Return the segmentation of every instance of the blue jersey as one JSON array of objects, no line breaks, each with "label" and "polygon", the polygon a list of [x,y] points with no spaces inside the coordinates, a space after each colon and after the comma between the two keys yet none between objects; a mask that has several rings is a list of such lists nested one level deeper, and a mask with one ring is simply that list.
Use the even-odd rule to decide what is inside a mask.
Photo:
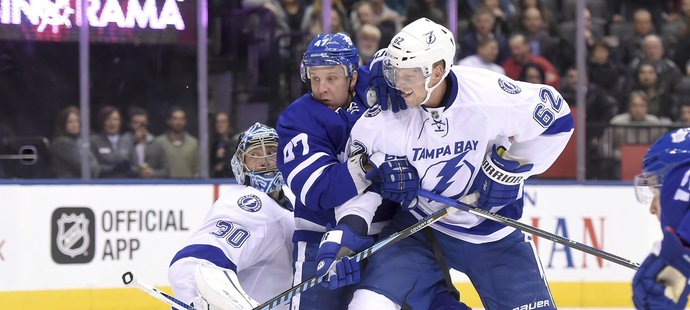
[{"label": "blue jersey", "polygon": [[[363,101],[366,90],[362,86],[367,80],[368,70],[362,67],[358,70],[360,78],[354,100],[350,105],[333,111],[312,97],[311,93],[303,95],[288,106],[280,115],[276,129],[279,136],[279,154],[277,164],[285,179],[287,185],[296,196],[295,208],[296,230],[292,241],[319,242],[327,225],[336,226],[335,208],[363,192],[364,188],[358,187],[352,177],[347,164],[347,155],[345,151],[352,127],[368,107]],[[391,208],[378,211],[374,221],[384,218],[389,218]]]},{"label": "blue jersey", "polygon": [[685,242],[690,242],[690,217],[687,215],[690,214],[690,161],[685,161],[673,168],[665,177],[660,193],[660,200],[661,208],[660,223],[663,230],[666,227],[671,227],[680,237]]}]

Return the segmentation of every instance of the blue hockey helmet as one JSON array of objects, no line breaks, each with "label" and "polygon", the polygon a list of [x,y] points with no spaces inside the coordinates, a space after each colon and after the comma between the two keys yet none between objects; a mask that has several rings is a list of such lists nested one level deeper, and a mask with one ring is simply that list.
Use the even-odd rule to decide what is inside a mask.
[{"label": "blue hockey helmet", "polygon": [[[238,183],[250,186],[267,193],[269,193],[281,190],[284,183],[283,176],[277,168],[276,161],[276,154],[278,146],[278,135],[275,129],[256,122],[240,135],[237,149],[231,160],[231,166],[236,179]],[[254,151],[257,149],[261,151]]]},{"label": "blue hockey helmet", "polygon": [[359,54],[350,37],[344,33],[336,33],[334,34],[320,34],[315,37],[308,46],[303,56],[300,68],[302,81],[306,82],[309,80],[308,67],[321,66],[331,66],[340,65],[344,66],[346,74],[351,79],[359,64]]},{"label": "blue hockey helmet", "polygon": [[661,137],[652,145],[643,159],[642,166],[642,174],[636,175],[635,180],[636,196],[638,201],[644,204],[648,204],[653,197],[652,188],[661,186],[665,177],[674,167],[683,162],[690,159],[690,127],[686,127],[670,131]]}]

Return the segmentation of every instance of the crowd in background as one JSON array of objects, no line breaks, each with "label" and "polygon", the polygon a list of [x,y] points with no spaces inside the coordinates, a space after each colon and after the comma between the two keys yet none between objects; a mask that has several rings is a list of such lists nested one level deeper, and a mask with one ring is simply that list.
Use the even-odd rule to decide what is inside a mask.
[{"label": "crowd in background", "polygon": [[[621,158],[619,147],[623,143],[649,144],[669,128],[690,124],[690,0],[648,0],[586,1],[585,22],[587,74],[583,76],[575,67],[576,0],[459,0],[456,65],[479,67],[498,72],[516,80],[550,85],[558,89],[571,107],[576,110],[576,85],[578,80],[584,80],[587,130],[588,178],[615,178],[618,172],[601,170]],[[209,53],[210,74],[229,72],[233,73],[231,100],[242,100],[243,93],[257,101],[270,101],[266,122],[272,125],[283,108],[305,90],[299,79],[299,62],[304,48],[313,36],[321,32],[322,0],[240,0],[234,1],[210,1],[210,8]],[[199,176],[199,161],[194,126],[187,126],[188,113],[195,122],[195,105],[188,100],[176,103],[174,99],[187,93],[169,97],[164,105],[150,102],[141,107],[134,100],[119,102],[104,98],[94,104],[89,161],[93,178],[185,178]],[[446,3],[441,0],[332,0],[331,32],[346,32],[354,39],[363,63],[369,61],[377,49],[386,47],[392,37],[406,24],[423,16],[448,26]],[[52,131],[40,126],[38,134],[49,138],[50,173],[42,177],[79,178],[81,169],[79,112],[75,106],[59,106]],[[224,109],[224,104],[218,104],[209,117],[212,127],[209,144],[210,177],[232,177],[227,158],[234,150],[238,120],[244,118],[235,107]],[[160,118],[158,130],[150,131],[151,113]],[[20,131],[0,124],[0,134]],[[0,79],[3,73],[3,60],[0,56]],[[156,72],[175,70],[162,68],[159,64]],[[178,79],[176,73],[171,73],[169,79]],[[10,120],[0,116],[0,123]]]}]

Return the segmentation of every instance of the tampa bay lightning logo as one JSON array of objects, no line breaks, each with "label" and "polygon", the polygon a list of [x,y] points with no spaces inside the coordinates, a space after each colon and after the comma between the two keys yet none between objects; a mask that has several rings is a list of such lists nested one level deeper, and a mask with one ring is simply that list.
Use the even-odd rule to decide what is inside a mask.
[{"label": "tampa bay lightning logo", "polygon": [[498,82],[499,86],[506,92],[510,94],[517,94],[521,92],[521,88],[513,83],[514,82],[506,80],[499,77]]},{"label": "tampa bay lightning logo", "polygon": [[435,42],[436,38],[436,37],[433,33],[433,31],[430,31],[430,32],[423,34],[425,38],[427,44],[431,44]]},{"label": "tampa bay lightning logo", "polygon": [[380,105],[377,104],[370,108],[365,112],[364,117],[374,117],[380,113],[381,112],[381,108]]},{"label": "tampa bay lightning logo", "polygon": [[439,193],[450,198],[459,198],[469,189],[472,176],[477,168],[464,158],[470,151],[466,151],[446,161],[439,162],[428,167],[421,179],[421,183],[424,188],[433,188],[432,192]]},{"label": "tampa bay lightning logo", "polygon": [[239,207],[246,211],[251,212],[256,212],[260,210],[262,206],[262,203],[258,196],[251,194],[247,195],[245,195],[239,198],[237,202],[238,203]]}]

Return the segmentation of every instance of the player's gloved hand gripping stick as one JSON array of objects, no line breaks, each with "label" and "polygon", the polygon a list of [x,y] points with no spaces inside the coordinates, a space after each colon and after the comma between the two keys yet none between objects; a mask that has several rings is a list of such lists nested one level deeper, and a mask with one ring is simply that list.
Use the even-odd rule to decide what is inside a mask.
[{"label": "player's gloved hand gripping stick", "polygon": [[641,265],[633,280],[633,301],[637,309],[684,309],[687,304],[690,288],[686,285],[690,276],[690,260],[690,248],[684,246],[679,237],[668,226],[664,231],[664,235],[659,254],[650,254]]},{"label": "player's gloved hand gripping stick", "polygon": [[352,259],[348,256],[365,249],[375,243],[372,237],[361,236],[355,232],[346,224],[339,224],[329,231],[325,233],[320,244],[316,260],[318,262],[317,269],[317,276],[325,277],[324,286],[333,289],[353,284],[360,281],[360,274],[359,261]]},{"label": "player's gloved hand gripping stick", "polygon": [[396,157],[379,153],[373,153],[368,159],[368,164],[366,170],[366,178],[376,183],[380,183],[381,196],[385,199],[400,203],[404,209],[409,209],[414,208],[417,204],[417,190],[420,186],[420,179],[416,170],[405,157]]},{"label": "player's gloved hand gripping stick", "polygon": [[477,206],[488,211],[493,207],[506,205],[517,200],[521,184],[523,184],[525,178],[524,173],[528,172],[533,168],[533,164],[522,164],[518,161],[512,159],[508,156],[504,147],[493,145],[491,152],[487,155],[482,164],[481,169],[477,176],[475,181],[478,186],[479,197]]}]

